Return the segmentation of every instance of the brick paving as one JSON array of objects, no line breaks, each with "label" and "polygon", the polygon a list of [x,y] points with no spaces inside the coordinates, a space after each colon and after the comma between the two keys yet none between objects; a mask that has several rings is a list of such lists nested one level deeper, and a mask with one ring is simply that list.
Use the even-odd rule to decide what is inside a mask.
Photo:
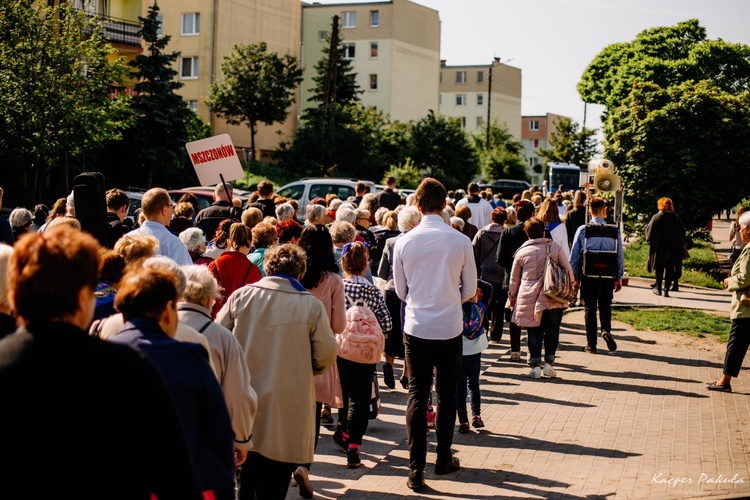
[{"label": "brick paving", "polygon": [[[617,354],[608,355],[602,341],[597,355],[581,352],[585,339],[582,310],[570,308],[563,319],[556,379],[530,380],[526,364],[510,362],[507,340],[490,346],[483,354],[482,378],[482,414],[486,428],[463,435],[455,433],[453,449],[461,461],[461,471],[445,476],[433,475],[435,435],[429,437],[425,489],[417,493],[407,489],[408,454],[404,421],[406,393],[397,382],[397,389],[389,390],[381,384],[383,410],[379,417],[371,422],[361,450],[364,466],[354,470],[346,469],[346,457],[331,443],[332,428],[323,429],[311,473],[316,498],[465,498],[470,499],[525,498],[573,499],[749,498],[750,490],[750,360],[746,357],[740,377],[732,381],[733,394],[707,392],[705,382],[718,379],[723,361],[723,350],[698,350],[670,342],[659,342],[659,335],[646,335],[616,321],[612,331],[618,342]],[[683,286],[668,299],[651,294],[647,280],[631,279],[631,283],[615,296],[617,305],[664,305],[698,308],[728,314],[730,300],[725,292]],[[290,488],[287,499],[300,498],[295,488]],[[401,376],[401,364],[397,361],[396,378]]]}]

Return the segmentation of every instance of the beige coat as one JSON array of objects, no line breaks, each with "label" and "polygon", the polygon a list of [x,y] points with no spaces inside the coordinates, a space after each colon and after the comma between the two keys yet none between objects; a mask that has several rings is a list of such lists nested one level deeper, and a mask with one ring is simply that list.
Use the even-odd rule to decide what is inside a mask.
[{"label": "beige coat", "polygon": [[324,305],[309,292],[296,290],[288,280],[282,277],[270,276],[234,291],[217,315],[216,322],[233,331],[245,354],[253,385],[258,397],[258,408],[253,429],[251,450],[275,461],[298,464],[311,463],[314,457],[315,431],[315,395],[313,379],[315,374],[323,373],[336,362],[337,346]]},{"label": "beige coat", "polygon": [[561,246],[557,243],[547,238],[536,238],[525,242],[515,253],[511,274],[509,291],[508,296],[511,301],[515,300],[511,321],[523,328],[539,326],[543,310],[547,309],[564,308],[568,306],[547,297],[542,291],[543,287],[543,280],[546,263],[546,247],[548,240],[550,244],[550,260],[555,261],[568,272],[570,279],[574,280],[573,270]]}]

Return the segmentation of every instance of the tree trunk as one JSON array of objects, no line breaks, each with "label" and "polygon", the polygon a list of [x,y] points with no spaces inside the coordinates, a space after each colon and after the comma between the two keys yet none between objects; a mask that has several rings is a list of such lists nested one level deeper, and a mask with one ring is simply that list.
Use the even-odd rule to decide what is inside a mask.
[{"label": "tree trunk", "polygon": [[250,160],[253,161],[255,160],[255,152],[256,154],[255,143],[256,127],[254,121],[250,121],[249,124],[250,131],[251,135],[251,149],[250,147],[251,152],[251,156]]}]

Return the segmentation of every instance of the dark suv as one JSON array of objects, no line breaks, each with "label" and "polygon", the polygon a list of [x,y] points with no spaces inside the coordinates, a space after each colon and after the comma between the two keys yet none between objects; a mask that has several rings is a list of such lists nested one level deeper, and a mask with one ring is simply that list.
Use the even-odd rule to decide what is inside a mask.
[{"label": "dark suv", "polygon": [[508,179],[501,179],[495,181],[490,184],[479,184],[480,191],[488,188],[492,189],[493,194],[502,194],[502,197],[508,199],[512,198],[514,194],[521,194],[523,191],[531,188],[531,184],[525,181]]}]

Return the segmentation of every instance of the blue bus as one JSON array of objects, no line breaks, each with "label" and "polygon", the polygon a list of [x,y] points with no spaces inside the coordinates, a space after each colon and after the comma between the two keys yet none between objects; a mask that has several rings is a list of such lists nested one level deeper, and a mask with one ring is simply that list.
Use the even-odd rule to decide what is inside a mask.
[{"label": "blue bus", "polygon": [[574,164],[549,162],[548,165],[549,172],[548,177],[548,191],[555,192],[561,184],[563,187],[563,191],[575,190],[580,188],[580,176],[581,168]]}]

